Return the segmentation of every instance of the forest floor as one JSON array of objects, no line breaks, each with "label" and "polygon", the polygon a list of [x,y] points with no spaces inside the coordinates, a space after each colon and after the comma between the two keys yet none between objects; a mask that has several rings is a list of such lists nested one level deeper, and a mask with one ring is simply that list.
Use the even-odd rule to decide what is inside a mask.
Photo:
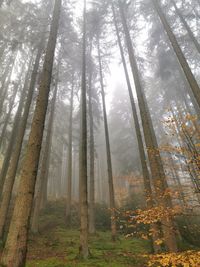
[{"label": "forest floor", "polygon": [[30,235],[29,239],[27,263],[25,267],[71,267],[75,266],[80,267],[86,266],[91,267],[124,267],[128,266],[143,267],[147,266],[146,263],[146,259],[144,255],[150,253],[150,245],[148,241],[140,239],[127,238],[120,234],[117,241],[113,243],[111,240],[111,233],[108,231],[97,231],[96,235],[91,235],[89,244],[91,256],[88,260],[83,260],[78,257],[79,247],[79,229],[71,229],[67,228],[64,222],[64,213],[63,206],[59,204],[58,206],[55,206],[43,214],[40,219],[40,233],[36,235]]},{"label": "forest floor", "polygon": [[57,226],[55,229],[48,230],[37,236],[32,236],[29,243],[27,267],[64,267],[83,266],[100,267],[104,266],[113,267],[122,267],[129,266],[142,267],[146,266],[145,262],[145,258],[143,255],[149,252],[149,248],[148,243],[143,240],[133,239],[127,239],[120,235],[119,240],[114,243],[111,240],[110,232],[99,232],[95,235],[90,237],[90,247],[91,257],[87,260],[78,259],[79,233],[77,230],[68,230]]},{"label": "forest floor", "polygon": [[78,220],[77,205],[74,206],[74,212],[72,224],[72,228],[66,227],[65,216],[65,201],[58,201],[49,203],[47,208],[40,217],[39,230],[39,234],[30,234],[29,239],[26,267],[91,267],[133,267],[162,266],[185,266],[200,267],[200,249],[191,245],[182,240],[179,245],[180,249],[180,253],[175,253],[152,255],[150,243],[148,240],[137,238],[127,237],[123,234],[119,234],[116,242],[111,242],[111,234],[109,230],[109,222],[110,222],[108,209],[102,206],[98,208],[98,212],[96,212],[96,222],[98,231],[94,235],[90,235],[89,240],[90,256],[88,260],[84,260],[78,257],[79,251],[79,239],[80,233],[78,228],[79,224]]}]

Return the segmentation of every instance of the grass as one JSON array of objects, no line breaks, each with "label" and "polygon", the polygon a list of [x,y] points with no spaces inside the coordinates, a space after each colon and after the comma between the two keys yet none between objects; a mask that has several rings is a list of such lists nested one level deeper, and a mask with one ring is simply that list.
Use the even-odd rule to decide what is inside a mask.
[{"label": "grass", "polygon": [[[97,234],[89,236],[89,242],[90,256],[88,260],[83,260],[78,257],[79,251],[79,242],[78,219],[77,214],[73,219],[73,230],[66,227],[64,215],[65,205],[65,201],[60,201],[56,202],[50,203],[40,218],[40,233],[36,235],[30,235],[29,238],[27,260],[26,267],[71,267],[75,266],[80,267],[132,267],[130,266],[139,267],[146,267],[149,257],[144,257],[151,254],[151,249],[149,241],[137,238],[127,238],[123,235],[119,235],[117,241],[113,243],[111,240],[111,235],[110,231],[104,231],[99,229],[109,229],[105,220],[109,220],[109,215],[102,215],[105,209],[99,209],[98,214],[103,227],[99,223]],[[195,247],[182,240],[179,245],[180,250],[196,250]],[[161,266],[160,263],[154,266]],[[179,264],[172,266],[180,266]],[[176,256],[179,260],[179,255]]]},{"label": "grass", "polygon": [[[150,252],[150,245],[148,241],[140,239],[126,238],[120,234],[118,239],[114,244],[111,240],[111,233],[108,231],[98,231],[96,234],[89,237],[89,242],[90,256],[88,260],[82,260],[78,257],[79,249],[79,238],[80,232],[76,229],[70,229],[66,227],[64,218],[65,202],[59,201],[51,203],[43,213],[40,219],[40,234],[36,235],[30,235],[28,247],[27,263],[25,267],[74,267],[72,266],[81,267],[124,267],[129,266],[142,267],[146,267],[145,259],[142,255]],[[73,224],[75,228],[77,224],[77,218],[75,215]]]},{"label": "grass", "polygon": [[82,260],[77,257],[79,244],[79,231],[66,229],[58,226],[56,227],[45,231],[41,234],[35,236],[31,236],[30,239],[28,249],[28,257],[26,267],[66,267],[81,266],[101,267],[105,266],[112,267],[124,267],[126,266],[145,267],[145,260],[141,255],[150,252],[149,242],[139,239],[127,239],[121,235],[114,244],[111,240],[110,232],[97,232],[97,234],[90,237],[90,249],[91,255],[88,260]]}]

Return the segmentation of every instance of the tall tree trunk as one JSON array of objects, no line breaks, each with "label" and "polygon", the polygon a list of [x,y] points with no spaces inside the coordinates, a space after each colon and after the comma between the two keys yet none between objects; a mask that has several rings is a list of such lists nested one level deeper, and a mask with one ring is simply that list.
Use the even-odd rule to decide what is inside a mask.
[{"label": "tall tree trunk", "polygon": [[[10,185],[8,189],[7,185],[5,190],[11,194],[14,181],[20,156],[22,145],[23,140],[26,128],[27,121],[28,119],[29,111],[31,104],[36,81],[37,73],[41,56],[43,49],[43,43],[44,41],[43,38],[39,46],[38,51],[35,62],[31,77],[30,86],[28,92],[26,103],[25,105],[23,114],[20,123],[18,119],[16,119],[15,121],[16,126],[14,125],[11,136],[8,148],[7,149],[4,161],[6,163],[4,164],[3,164],[0,176],[0,194],[1,196],[6,175],[7,175],[7,180],[10,180]],[[18,124],[20,124],[19,129],[16,136],[16,128]],[[15,137],[16,139],[16,145],[15,145],[13,153],[12,153],[13,145],[14,147]],[[11,156],[12,155],[12,158],[10,158]],[[10,161],[10,166],[9,164]],[[7,174],[8,171],[8,176]]]},{"label": "tall tree trunk", "polygon": [[147,166],[147,162],[144,147],[143,145],[142,134],[141,135],[139,120],[137,115],[137,111],[134,99],[131,85],[130,81],[127,67],[124,54],[118,27],[114,8],[114,6],[112,3],[112,7],[114,18],[114,22],[116,30],[117,35],[118,43],[120,50],[123,65],[129,94],[131,106],[132,108],[132,113],[134,120],[136,133],[138,144],[138,146],[140,157],[142,168],[144,182],[146,199],[147,199],[147,206],[148,206],[152,207],[153,205],[152,192],[150,180],[150,175]]},{"label": "tall tree trunk", "polygon": [[72,192],[72,134],[73,128],[72,130],[73,124],[73,117],[74,99],[74,76],[73,74],[72,81],[72,85],[70,101],[70,109],[69,126],[68,141],[68,145],[67,170],[67,194],[66,213],[66,221],[69,226],[71,226],[71,210]]},{"label": "tall tree trunk", "polygon": [[39,227],[39,217],[41,205],[42,197],[43,190],[44,190],[47,167],[48,158],[50,153],[51,143],[53,125],[54,121],[55,111],[56,100],[58,88],[58,79],[57,79],[53,97],[51,105],[51,109],[50,114],[47,131],[47,134],[45,144],[43,157],[42,161],[40,174],[37,180],[37,183],[38,189],[35,195],[34,206],[32,219],[31,226],[31,231],[34,233],[38,233]]},{"label": "tall tree trunk", "polygon": [[14,210],[5,246],[1,260],[1,264],[10,267],[21,267],[25,266],[27,247],[28,232],[30,224],[30,217],[34,193],[40,153],[47,107],[51,80],[55,48],[57,37],[61,7],[61,0],[57,0],[55,3],[51,27],[43,69],[39,91],[30,134],[27,149],[22,168],[18,192],[15,203]]},{"label": "tall tree trunk", "polygon": [[90,130],[90,142],[89,147],[90,155],[90,180],[89,185],[90,183],[89,206],[89,230],[90,234],[94,234],[95,232],[95,181],[94,162],[94,124],[93,117],[92,98],[92,71],[90,68],[89,81],[89,123],[90,127],[89,132]]},{"label": "tall tree trunk", "polygon": [[182,51],[173,32],[172,31],[168,22],[157,0],[151,0],[156,11],[170,40],[172,46],[182,68],[184,72],[188,82],[190,85],[191,89],[198,104],[200,107],[200,89],[198,84],[190,68]]},{"label": "tall tree trunk", "polygon": [[5,85],[7,79],[10,72],[10,68],[13,67],[15,59],[14,55],[13,54],[9,57],[8,64],[7,62],[6,68],[4,72],[2,77],[1,78],[1,82],[0,95],[0,99],[2,98]]},{"label": "tall tree trunk", "polygon": [[171,0],[172,3],[175,9],[175,10],[179,17],[182,23],[186,29],[188,33],[188,34],[195,46],[198,52],[200,53],[200,45],[193,33],[190,27],[187,22],[184,18],[177,6],[174,0]]},{"label": "tall tree trunk", "polygon": [[5,100],[8,92],[8,88],[10,83],[11,76],[13,71],[16,57],[16,52],[15,54],[11,56],[10,64],[8,64],[6,69],[4,75],[2,82],[2,85],[0,91],[0,117],[2,116],[3,106]]},{"label": "tall tree trunk", "polygon": [[46,170],[44,180],[44,184],[42,194],[40,205],[40,209],[45,209],[46,206],[48,201],[48,188],[49,172],[50,159],[52,144],[52,136],[51,134],[51,139],[49,143],[50,147],[48,156],[46,164]]},{"label": "tall tree trunk", "polygon": [[115,197],[114,192],[114,185],[113,178],[112,165],[111,156],[110,145],[109,134],[107,118],[106,105],[105,100],[105,96],[103,80],[102,66],[100,49],[100,45],[99,36],[97,38],[98,59],[99,63],[99,67],[100,81],[102,98],[103,110],[104,123],[105,135],[106,145],[107,161],[107,165],[109,189],[109,198],[111,214],[111,228],[112,240],[115,241],[117,232],[116,225]]},{"label": "tall tree trunk", "polygon": [[82,59],[82,74],[81,97],[81,110],[80,141],[79,164],[79,171],[80,205],[80,218],[81,222],[80,231],[80,255],[84,258],[88,258],[89,253],[88,244],[88,199],[87,176],[87,115],[86,82],[86,0],[84,0],[83,23],[83,36]]},{"label": "tall tree trunk", "polygon": [[[120,51],[122,62],[124,68],[125,76],[127,84],[130,100],[131,105],[132,109],[132,113],[134,121],[136,134],[138,145],[139,152],[142,169],[144,185],[146,201],[147,208],[152,208],[154,204],[153,203],[153,194],[151,186],[150,177],[150,176],[147,165],[147,161],[141,133],[139,121],[137,114],[137,111],[134,99],[131,85],[129,77],[128,71],[124,54],[118,26],[116,17],[114,4],[112,2],[112,7],[114,23],[115,27]],[[153,224],[150,228],[155,230],[153,232],[152,230],[153,236],[152,241],[156,241],[159,237],[159,230],[156,224]],[[157,242],[153,242],[153,247],[155,252],[156,252],[160,251],[161,247],[155,243]]]},{"label": "tall tree trunk", "polygon": [[13,93],[9,100],[9,102],[8,113],[6,115],[3,128],[2,127],[2,131],[0,137],[0,149],[2,144],[2,143],[5,137],[7,127],[10,119],[11,113],[13,109],[15,102],[15,101],[17,94],[18,91],[20,86],[20,81],[19,84],[15,84],[13,88]]},{"label": "tall tree trunk", "polygon": [[[4,238],[3,237],[4,229],[8,211],[9,211],[9,205],[11,198],[12,189],[10,189],[10,180],[6,174],[7,173],[6,169],[8,170],[8,174],[9,174],[10,166],[8,166],[8,163],[13,161],[11,156],[11,160],[6,157],[5,159],[9,162],[5,161],[8,168],[3,168],[0,177],[2,179],[1,182],[0,195],[2,194],[1,202],[0,205],[0,239]],[[17,146],[17,142],[16,131],[18,135],[21,116],[23,108],[25,97],[26,99],[26,93],[28,85],[30,67],[27,72],[26,78],[23,89],[18,107],[17,113],[16,114],[14,123],[10,142],[13,143],[12,145],[11,152],[13,148],[13,146]],[[12,188],[13,186],[13,181],[12,183]],[[2,193],[2,189],[3,191],[3,195]],[[11,180],[14,181],[14,180],[15,179]],[[4,163],[3,166],[4,167]]]},{"label": "tall tree trunk", "polygon": [[[3,141],[5,137],[7,127],[10,120],[11,114],[14,107],[17,94],[20,90],[21,84],[21,80],[19,80],[19,82],[14,84],[12,93],[10,99],[9,98],[8,112],[5,117],[4,125],[1,133],[0,140],[0,148],[1,148]],[[26,86],[27,89],[27,85],[29,76],[29,71],[32,59],[29,61],[29,65],[25,79],[24,85],[23,89]],[[25,67],[26,63],[24,63],[21,72],[21,74],[22,76],[25,70]],[[22,97],[23,99],[23,95],[21,95],[20,98]]]},{"label": "tall tree trunk", "polygon": [[[118,0],[122,22],[129,56],[130,63],[135,85],[138,101],[142,122],[144,134],[150,166],[151,171],[152,175],[152,179],[157,198],[157,202],[161,205],[165,207],[171,207],[171,200],[170,196],[165,193],[168,188],[161,158],[156,138],[155,133],[149,111],[146,101],[145,95],[141,84],[139,72],[137,64],[135,57],[131,39],[127,24],[122,2]],[[170,217],[164,223],[162,219],[162,227],[166,245],[169,250],[174,252],[178,250],[177,249],[176,236],[173,228],[173,222]]]}]

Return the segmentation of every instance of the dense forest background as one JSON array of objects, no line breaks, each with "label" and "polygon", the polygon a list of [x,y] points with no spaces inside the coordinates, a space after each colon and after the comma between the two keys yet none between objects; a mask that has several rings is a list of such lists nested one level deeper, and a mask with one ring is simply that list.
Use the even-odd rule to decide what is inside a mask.
[{"label": "dense forest background", "polygon": [[0,0],[0,251],[0,266],[14,267],[33,266],[64,266],[169,266],[200,267],[200,127],[199,123],[200,109],[200,0],[94,0],[90,1],[70,0]]}]

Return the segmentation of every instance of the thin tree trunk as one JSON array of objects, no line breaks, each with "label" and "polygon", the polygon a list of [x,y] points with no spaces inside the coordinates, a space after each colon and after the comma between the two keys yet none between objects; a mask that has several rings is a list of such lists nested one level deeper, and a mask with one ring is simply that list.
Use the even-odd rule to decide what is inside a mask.
[{"label": "thin tree trunk", "polygon": [[182,23],[186,29],[188,33],[188,34],[195,46],[198,52],[200,53],[200,44],[198,42],[191,29],[187,22],[182,15],[176,4],[174,0],[171,0],[172,3],[175,9],[175,10],[179,17]]},{"label": "thin tree trunk", "polygon": [[[6,131],[11,115],[11,113],[14,107],[15,103],[15,101],[17,94],[20,90],[21,84],[20,86],[21,81],[18,81],[20,82],[14,84],[12,94],[9,100],[9,103],[8,112],[5,118],[4,126],[3,127],[0,138],[0,149],[2,145],[2,143],[5,137]],[[30,66],[32,61],[32,57],[31,57],[28,68],[26,77],[25,78],[24,86],[23,89],[26,86],[27,89],[27,86],[29,75]],[[22,76],[25,70],[26,62],[23,65],[21,72],[21,74]],[[21,97],[23,98],[22,94]],[[15,130],[16,132],[16,129],[12,129]],[[12,75],[12,72],[11,73]]]},{"label": "thin tree trunk", "polygon": [[[128,71],[124,54],[120,36],[118,27],[117,22],[114,6],[112,2],[112,7],[114,23],[116,31],[118,42],[119,47],[125,74],[130,100],[131,105],[132,109],[132,113],[134,121],[136,134],[138,145],[139,152],[142,169],[144,185],[146,201],[147,208],[152,208],[154,204],[153,201],[153,194],[151,186],[150,177],[150,176],[147,165],[147,161],[141,133],[139,121],[137,114],[137,111],[134,99],[131,85],[129,77]],[[159,230],[156,224],[154,224],[150,227],[155,230],[151,232],[153,232],[153,238],[151,238],[155,241],[160,238],[159,237]],[[160,246],[153,242],[153,247],[155,252],[157,252],[161,250]]]},{"label": "thin tree trunk", "polygon": [[50,157],[52,145],[52,136],[51,134],[51,139],[49,143],[50,147],[50,148],[46,164],[46,170],[44,180],[44,184],[42,194],[40,205],[40,209],[45,209],[46,206],[48,201],[48,187],[49,173]]},{"label": "thin tree trunk", "polygon": [[178,43],[174,34],[171,29],[169,24],[157,0],[152,0],[153,5],[157,13],[170,40],[172,46],[176,54],[180,64],[181,65],[186,77],[188,82],[190,85],[191,89],[198,104],[200,107],[200,89],[198,84],[189,66],[181,49]]},{"label": "thin tree trunk", "polygon": [[89,81],[89,120],[90,130],[89,128],[90,134],[90,176],[90,180],[89,184],[90,184],[89,204],[89,232],[90,234],[94,234],[95,232],[95,181],[94,162],[94,124],[93,117],[92,98],[92,71],[90,68]]},{"label": "thin tree trunk", "polygon": [[15,59],[13,55],[14,54],[12,54],[9,59],[8,64],[7,62],[6,68],[1,79],[1,83],[0,94],[0,99],[2,98],[5,85],[7,79],[10,72],[9,71],[11,66],[13,66]]},{"label": "thin tree trunk", "polygon": [[70,108],[69,127],[68,141],[68,145],[67,170],[67,195],[66,212],[66,221],[69,226],[71,226],[71,210],[72,192],[72,144],[73,118],[74,99],[74,76],[73,74],[72,81],[72,85],[70,101]]},{"label": "thin tree trunk", "polygon": [[[137,63],[135,57],[131,39],[127,24],[122,2],[119,0],[119,5],[122,22],[126,40],[131,68],[135,84],[136,92],[137,93],[138,101],[142,122],[144,134],[150,166],[152,175],[152,179],[157,198],[157,202],[165,207],[170,207],[172,206],[171,202],[171,198],[165,193],[168,188],[162,162],[160,155],[155,133],[149,111],[146,101],[145,95],[141,83]],[[173,228],[173,222],[170,217],[166,222],[162,222],[162,227],[166,245],[169,250],[174,252],[177,251],[176,236]]]},{"label": "thin tree trunk", "polygon": [[58,88],[58,79],[57,79],[53,97],[51,105],[51,110],[48,124],[47,133],[45,144],[43,157],[42,161],[40,174],[37,180],[37,183],[38,189],[35,195],[34,206],[32,219],[31,226],[31,231],[34,233],[38,233],[39,227],[39,216],[41,207],[42,195],[44,188],[47,169],[47,165],[48,159],[50,153],[51,143],[53,125],[54,121],[55,111],[56,100]]},{"label": "thin tree trunk", "polygon": [[79,164],[79,171],[80,205],[80,218],[81,222],[80,231],[80,246],[79,250],[80,254],[83,258],[88,258],[89,254],[88,241],[88,199],[87,176],[87,116],[86,83],[86,0],[84,0],[83,23],[83,36],[82,59],[82,74],[81,97],[81,120],[80,130],[81,132],[80,137],[80,141]]},{"label": "thin tree trunk", "polygon": [[98,59],[99,63],[100,81],[102,98],[103,110],[104,123],[105,135],[106,145],[107,161],[107,165],[109,189],[109,198],[111,214],[111,228],[112,240],[115,241],[117,232],[116,225],[115,197],[114,192],[114,186],[112,168],[111,154],[110,147],[109,132],[108,128],[107,115],[106,109],[105,96],[103,80],[102,66],[101,57],[99,40],[99,36],[98,35],[97,39]]},{"label": "thin tree trunk", "polygon": [[55,2],[52,22],[43,69],[40,86],[39,87],[39,92],[35,109],[32,125],[26,153],[23,164],[21,174],[17,197],[16,198],[13,215],[9,229],[8,235],[1,259],[1,264],[10,267],[22,267],[25,265],[27,249],[28,232],[30,224],[30,217],[34,193],[40,153],[44,127],[45,122],[45,118],[48,102],[52,72],[55,48],[57,37],[61,7],[61,0],[54,1]]},{"label": "thin tree trunk", "polygon": [[[7,214],[9,210],[9,205],[11,200],[11,196],[12,190],[11,188],[9,176],[5,176],[7,172],[4,171],[0,176],[2,180],[1,182],[0,195],[2,194],[1,202],[0,207],[0,239],[4,238],[3,237],[5,224],[7,216]],[[18,107],[17,113],[16,114],[14,123],[12,136],[16,136],[16,131],[18,135],[21,116],[23,107],[24,101],[26,97],[26,93],[28,85],[29,77],[29,73],[30,69],[28,69],[26,78],[23,89]],[[15,137],[16,143],[14,140],[12,148],[13,147],[15,142],[16,147],[17,137]],[[7,170],[9,175],[10,166],[8,166]],[[6,163],[11,162],[9,159]],[[14,179],[12,181],[12,186],[13,188],[13,183]],[[3,194],[2,193],[2,189],[4,189]],[[9,141],[12,142],[12,141],[13,140]],[[2,171],[4,170],[3,168]]]},{"label": "thin tree trunk", "polygon": [[[10,80],[14,67],[16,56],[12,55],[11,58],[10,64],[8,64],[7,69],[6,69],[4,74],[5,76],[3,78],[2,85],[0,91],[0,117],[2,116],[3,106],[5,100],[8,92],[8,88],[10,83]],[[11,64],[11,68],[10,66]]]},{"label": "thin tree trunk", "polygon": [[18,91],[20,86],[18,85],[20,84],[15,84],[13,89],[13,93],[10,99],[9,100],[9,104],[8,113],[6,115],[3,128],[2,127],[2,131],[0,137],[0,149],[2,144],[2,143],[5,137],[7,127],[10,119],[11,113],[13,109],[15,102],[15,101],[17,94]]},{"label": "thin tree trunk", "polygon": [[115,12],[113,3],[112,5],[113,12],[114,18],[114,22],[116,30],[118,40],[118,44],[120,49],[121,56],[125,74],[128,90],[132,109],[132,113],[134,120],[136,133],[138,144],[138,146],[140,157],[142,168],[144,182],[146,199],[147,199],[147,206],[148,206],[152,207],[153,205],[152,192],[150,180],[150,175],[147,166],[147,162],[144,147],[143,145],[142,134],[141,135],[139,120],[137,115],[137,111],[134,99],[131,85],[130,81],[127,67],[125,59],[122,45],[117,24]]},{"label": "thin tree trunk", "polygon": [[[27,100],[25,105],[23,114],[20,122],[16,120],[15,124],[13,128],[8,148],[7,149],[4,162],[2,168],[0,176],[0,196],[2,192],[5,179],[10,180],[10,187],[5,189],[5,190],[11,194],[13,185],[17,170],[17,168],[19,160],[22,147],[23,140],[25,132],[30,108],[36,81],[37,73],[41,56],[43,48],[43,44],[44,40],[42,40],[39,46],[38,51],[35,62],[31,77],[30,86],[28,91]],[[20,124],[19,129],[16,136],[16,128],[18,124]],[[13,153],[12,153],[13,145],[14,147],[15,137],[16,139],[16,145],[15,145]],[[10,159],[11,155],[12,154],[12,158]],[[10,161],[10,166],[9,164]],[[8,171],[8,176],[7,173]],[[7,174],[7,178],[6,177]]]}]

